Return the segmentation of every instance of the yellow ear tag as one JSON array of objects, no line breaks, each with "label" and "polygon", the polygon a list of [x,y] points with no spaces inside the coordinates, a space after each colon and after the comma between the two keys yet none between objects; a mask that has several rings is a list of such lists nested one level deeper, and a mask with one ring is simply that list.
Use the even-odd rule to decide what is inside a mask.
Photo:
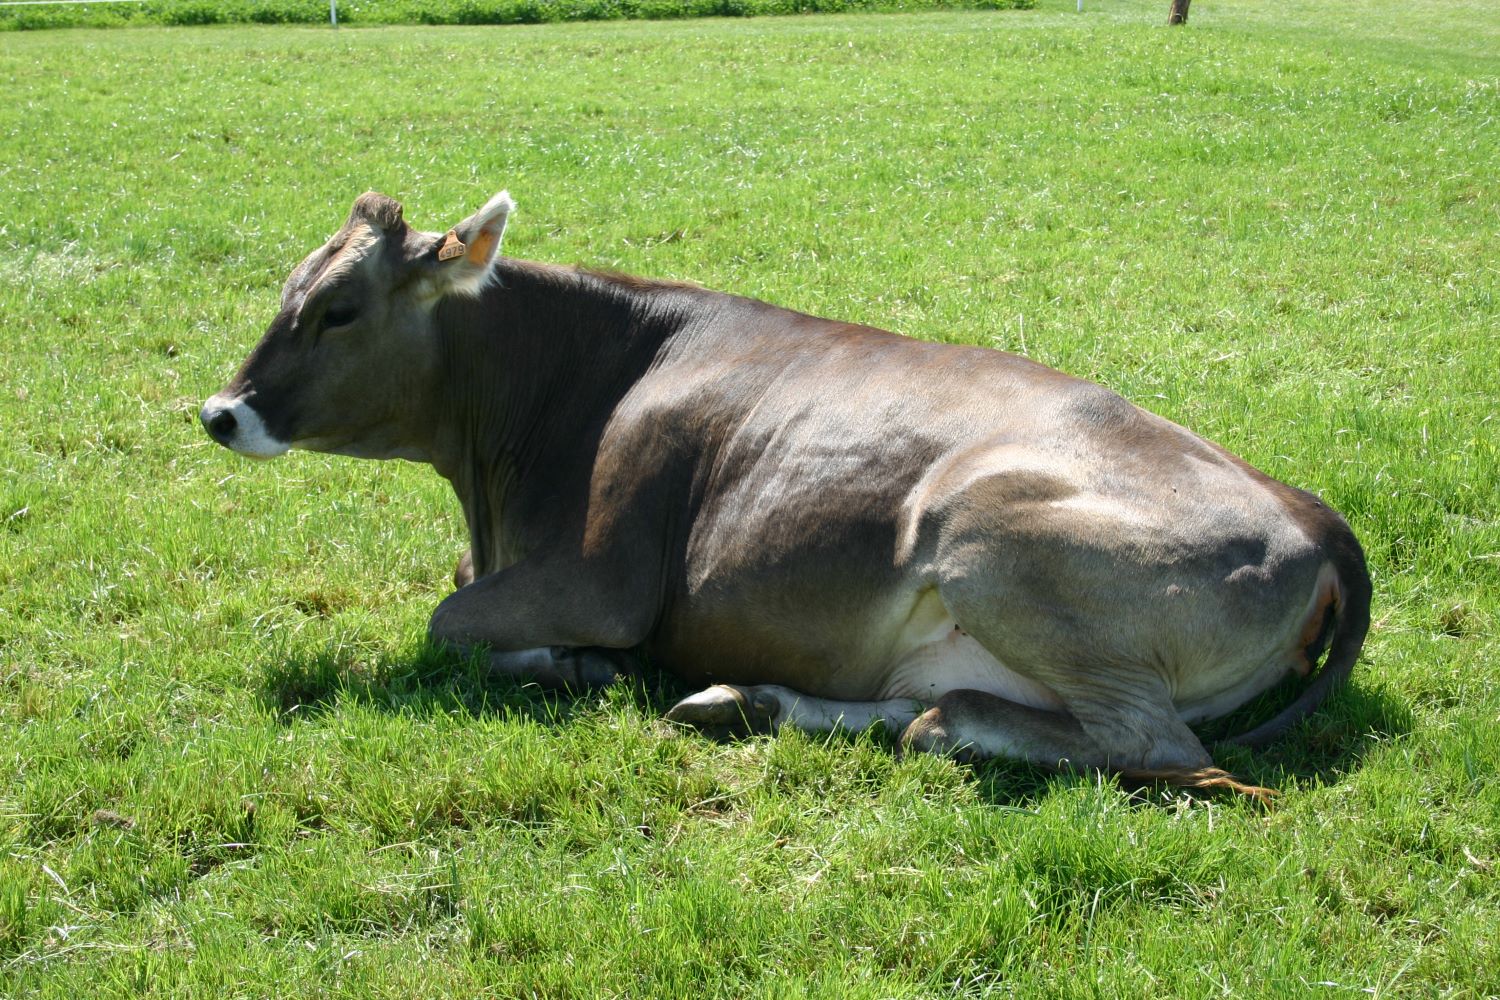
[{"label": "yellow ear tag", "polygon": [[437,257],[439,261],[447,261],[464,255],[467,250],[466,244],[459,240],[454,230],[450,230],[446,235],[443,243],[438,250]]}]

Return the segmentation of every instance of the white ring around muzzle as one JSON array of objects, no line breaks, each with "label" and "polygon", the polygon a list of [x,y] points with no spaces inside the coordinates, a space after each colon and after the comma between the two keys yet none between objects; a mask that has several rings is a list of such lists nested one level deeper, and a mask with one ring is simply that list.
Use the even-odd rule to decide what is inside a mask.
[{"label": "white ring around muzzle", "polygon": [[237,453],[256,458],[274,458],[286,453],[291,445],[271,436],[259,414],[241,398],[231,399],[216,395],[205,402],[199,418],[212,438]]}]

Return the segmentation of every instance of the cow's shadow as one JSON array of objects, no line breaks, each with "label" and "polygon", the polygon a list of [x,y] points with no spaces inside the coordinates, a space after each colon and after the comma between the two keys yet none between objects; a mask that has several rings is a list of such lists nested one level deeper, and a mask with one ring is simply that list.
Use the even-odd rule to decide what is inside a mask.
[{"label": "cow's shadow", "polygon": [[[318,718],[344,703],[412,715],[504,716],[558,728],[598,709],[600,691],[579,694],[549,690],[490,672],[481,656],[466,658],[424,640],[396,658],[373,661],[338,653],[275,662],[264,669],[260,696],[265,708],[286,724]],[[1226,717],[1197,729],[1218,764],[1244,782],[1284,791],[1306,784],[1331,783],[1358,767],[1364,755],[1379,744],[1410,732],[1414,722],[1407,706],[1380,690],[1362,685],[1357,676],[1310,717],[1268,747],[1253,750],[1222,741],[1267,720],[1294,697],[1300,685],[1291,681]],[[1061,784],[1107,780],[1096,773],[1062,773],[1014,761],[999,760],[966,766],[982,799],[998,806],[1017,806],[1036,801]],[[613,701],[625,700],[648,718],[658,718],[693,690],[645,658],[631,658],[626,674],[605,695]],[[833,741],[876,739],[895,755],[901,753],[895,733],[854,734],[838,732],[821,738]],[[1137,802],[1159,802],[1181,797],[1173,788],[1134,789]],[[684,731],[683,738],[709,738]]]},{"label": "cow's shadow", "polygon": [[1250,782],[1285,791],[1297,785],[1334,782],[1359,767],[1365,755],[1380,745],[1410,733],[1416,723],[1408,705],[1380,689],[1361,682],[1357,670],[1353,680],[1334,693],[1311,715],[1266,746],[1254,750],[1224,741],[1269,719],[1298,694],[1306,681],[1292,678],[1255,701],[1224,718],[1197,728],[1220,766]]},{"label": "cow's shadow", "polygon": [[[262,705],[284,724],[318,718],[345,704],[421,717],[435,714],[480,717],[501,716],[525,719],[557,727],[595,709],[601,692],[575,692],[547,689],[490,671],[482,655],[465,657],[446,647],[423,640],[394,657],[372,659],[336,651],[274,661],[264,667],[259,694]],[[643,712],[662,712],[675,701],[672,677],[632,658],[623,679],[609,689],[608,698],[633,700]]]},{"label": "cow's shadow", "polygon": [[[1218,765],[1244,783],[1284,793],[1308,785],[1331,784],[1359,768],[1365,755],[1383,743],[1411,732],[1415,722],[1408,706],[1380,690],[1362,685],[1357,677],[1332,695],[1318,710],[1265,747],[1251,749],[1228,741],[1268,720],[1296,697],[1305,681],[1290,680],[1238,710],[1195,729]],[[1165,786],[1135,786],[1114,777],[1104,778],[1096,772],[1062,774],[1022,763],[996,760],[974,767],[981,796],[998,805],[1014,805],[1037,799],[1059,783],[1117,781],[1132,792],[1137,804],[1161,804],[1180,800],[1186,795],[1203,799],[1240,797],[1228,790],[1185,791]]]}]

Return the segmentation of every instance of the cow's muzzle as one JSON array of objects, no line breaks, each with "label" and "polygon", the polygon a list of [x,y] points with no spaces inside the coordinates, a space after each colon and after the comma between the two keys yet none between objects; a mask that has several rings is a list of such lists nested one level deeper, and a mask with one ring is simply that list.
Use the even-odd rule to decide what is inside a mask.
[{"label": "cow's muzzle", "polygon": [[200,412],[200,421],[206,431],[214,440],[238,453],[257,458],[273,458],[285,453],[289,447],[288,443],[274,438],[267,430],[259,414],[242,399],[228,399],[216,395],[206,402]]}]

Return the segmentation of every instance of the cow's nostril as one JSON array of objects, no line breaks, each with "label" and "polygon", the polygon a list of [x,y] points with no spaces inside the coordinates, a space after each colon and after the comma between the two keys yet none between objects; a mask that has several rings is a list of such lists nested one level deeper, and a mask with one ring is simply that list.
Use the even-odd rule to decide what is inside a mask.
[{"label": "cow's nostril", "polygon": [[237,428],[237,421],[233,413],[227,409],[221,409],[210,412],[206,410],[199,416],[208,433],[216,440],[222,443],[227,443],[233,436]]}]

